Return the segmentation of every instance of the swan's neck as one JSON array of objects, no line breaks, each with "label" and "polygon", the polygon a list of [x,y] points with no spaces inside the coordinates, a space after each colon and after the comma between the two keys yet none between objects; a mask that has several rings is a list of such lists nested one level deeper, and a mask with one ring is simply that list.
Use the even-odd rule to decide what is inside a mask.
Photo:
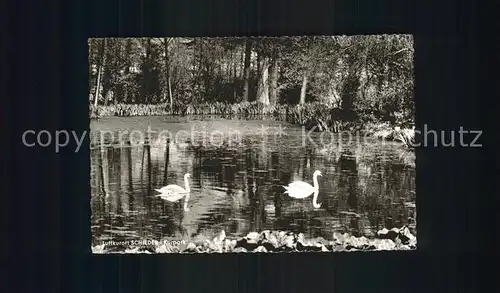
[{"label": "swan's neck", "polygon": [[184,200],[184,206],[183,204],[184,211],[187,211],[185,212],[189,211],[188,205],[189,197],[190,199],[190,195],[189,191],[186,195],[185,199]]},{"label": "swan's neck", "polygon": [[187,177],[184,178],[185,184],[185,189],[189,194],[190,190],[188,179]]},{"label": "swan's neck", "polygon": [[319,192],[317,189],[314,193],[313,200],[313,204],[314,208],[320,208],[321,205],[317,203],[317,200]]},{"label": "swan's neck", "polygon": [[313,180],[313,186],[316,191],[320,190],[319,189],[318,181],[317,179],[318,175],[314,175]]}]

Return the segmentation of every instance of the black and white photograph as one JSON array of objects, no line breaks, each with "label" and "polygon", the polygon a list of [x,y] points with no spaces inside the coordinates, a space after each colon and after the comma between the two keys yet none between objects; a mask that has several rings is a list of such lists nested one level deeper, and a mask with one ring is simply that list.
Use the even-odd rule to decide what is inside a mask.
[{"label": "black and white photograph", "polygon": [[414,48],[412,35],[375,35],[294,36],[282,37],[178,37],[92,38],[88,40],[88,67],[90,131],[90,163],[92,254],[232,253],[278,253],[417,250],[417,199],[415,155]]}]

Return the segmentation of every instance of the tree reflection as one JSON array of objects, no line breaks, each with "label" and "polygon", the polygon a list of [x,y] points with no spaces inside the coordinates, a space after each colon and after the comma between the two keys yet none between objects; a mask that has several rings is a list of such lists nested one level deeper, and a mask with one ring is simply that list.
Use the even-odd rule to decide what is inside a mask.
[{"label": "tree reflection", "polygon": [[[132,147],[128,141],[123,148],[99,148],[92,152],[92,191],[92,225],[124,225],[124,229],[158,237],[181,235],[190,236],[225,229],[227,234],[244,235],[251,231],[261,231],[265,229],[278,229],[307,233],[311,235],[328,235],[342,229],[362,234],[384,227],[399,226],[415,217],[414,212],[404,206],[405,202],[414,200],[415,178],[414,169],[409,169],[394,159],[393,149],[367,146],[346,146],[332,150],[318,150],[311,146],[304,147],[292,141],[270,141],[264,148],[260,140],[246,137],[243,147],[232,147],[226,143],[221,146],[200,146],[189,144],[184,148],[168,140],[164,149],[147,144]],[[296,179],[311,182],[313,170],[321,170],[324,175],[320,180],[319,200],[323,203],[320,210],[314,209],[309,199],[299,200],[285,196],[283,186]],[[170,184],[181,184],[181,179],[186,172],[192,173],[192,193],[189,214],[182,211],[182,203],[170,203],[154,197],[154,189]],[[110,202],[99,204],[99,198],[109,197]],[[94,229],[97,233],[106,234],[107,229]],[[122,211],[128,211],[118,220]]]}]

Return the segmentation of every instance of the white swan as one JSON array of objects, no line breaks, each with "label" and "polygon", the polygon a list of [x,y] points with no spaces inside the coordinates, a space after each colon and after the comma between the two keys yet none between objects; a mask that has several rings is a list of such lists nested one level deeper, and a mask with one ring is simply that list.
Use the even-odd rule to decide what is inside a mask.
[{"label": "white swan", "polygon": [[184,204],[184,209],[186,212],[190,210],[187,206],[190,194],[190,189],[188,179],[190,176],[189,172],[184,175],[185,188],[178,185],[173,185],[175,184],[165,186],[159,189],[154,190],[161,193],[155,196],[159,197],[163,199],[171,202],[175,202],[185,197]]},{"label": "white swan", "polygon": [[317,199],[319,192],[319,188],[318,184],[317,177],[322,175],[321,171],[317,170],[313,174],[313,182],[314,186],[311,186],[310,184],[303,181],[295,181],[291,183],[287,186],[282,186],[286,189],[285,193],[288,193],[289,197],[300,199],[305,198],[309,196],[314,192],[313,202],[313,206],[317,209],[321,207],[321,203],[317,204]]}]

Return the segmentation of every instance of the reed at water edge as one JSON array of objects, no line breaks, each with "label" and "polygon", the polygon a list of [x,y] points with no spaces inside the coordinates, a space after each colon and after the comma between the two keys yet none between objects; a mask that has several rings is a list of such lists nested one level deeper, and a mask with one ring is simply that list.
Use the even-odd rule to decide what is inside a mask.
[{"label": "reed at water edge", "polygon": [[192,115],[208,115],[239,116],[247,117],[260,115],[275,116],[292,124],[305,126],[316,131],[329,131],[333,132],[348,131],[362,131],[381,139],[399,141],[410,148],[415,141],[415,128],[401,128],[388,122],[380,121],[371,122],[360,119],[353,119],[341,109],[317,102],[293,105],[283,104],[269,105],[254,101],[252,102],[229,103],[219,102],[208,102],[192,104],[185,104],[175,103],[171,108],[169,103],[151,104],[116,104],[95,106],[91,104],[89,110],[91,119],[114,116],[122,117],[175,115],[179,116]]}]

